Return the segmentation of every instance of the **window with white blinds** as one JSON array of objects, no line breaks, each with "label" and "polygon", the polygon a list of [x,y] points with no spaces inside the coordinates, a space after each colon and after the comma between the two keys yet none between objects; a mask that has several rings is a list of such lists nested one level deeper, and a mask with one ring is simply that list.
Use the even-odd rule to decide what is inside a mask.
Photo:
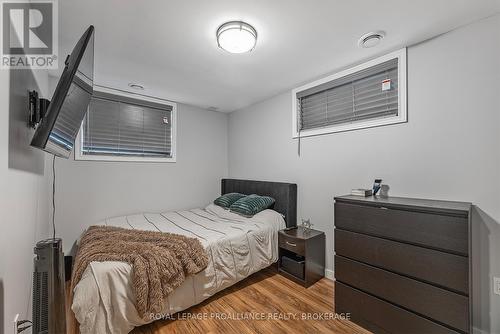
[{"label": "window with white blinds", "polygon": [[407,121],[406,108],[406,50],[403,49],[323,79],[298,88],[293,91],[294,137],[299,137],[351,130],[403,122]]},{"label": "window with white blinds", "polygon": [[96,92],[90,102],[87,114],[82,124],[80,136],[79,150],[77,159],[88,160],[150,161],[175,161],[175,104],[165,104],[105,93]]}]

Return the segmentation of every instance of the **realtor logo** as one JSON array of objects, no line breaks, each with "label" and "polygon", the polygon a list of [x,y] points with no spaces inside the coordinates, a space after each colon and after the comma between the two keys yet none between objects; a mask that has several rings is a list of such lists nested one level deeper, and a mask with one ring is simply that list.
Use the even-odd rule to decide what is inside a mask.
[{"label": "realtor logo", "polygon": [[1,1],[2,34],[2,49],[1,68],[12,68],[52,69],[57,68],[57,4],[55,1],[20,1]]}]

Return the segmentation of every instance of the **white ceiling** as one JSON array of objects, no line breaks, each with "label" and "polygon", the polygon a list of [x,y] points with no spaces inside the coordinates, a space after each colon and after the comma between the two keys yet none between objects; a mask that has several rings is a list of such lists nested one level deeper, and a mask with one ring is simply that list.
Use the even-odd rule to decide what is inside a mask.
[{"label": "white ceiling", "polygon": [[[205,108],[216,107],[221,111],[233,111],[260,101],[346,66],[400,47],[416,43],[500,11],[500,0],[258,0],[136,0],[61,0],[59,4],[60,30],[60,55],[68,53],[88,25],[92,24],[96,27],[95,46],[95,80],[98,84],[129,90],[128,82],[138,82],[147,88],[143,93]],[[230,20],[242,20],[251,24],[257,29],[259,37],[254,52],[234,56],[220,49],[216,46],[215,31],[219,25]],[[384,30],[387,36],[380,45],[371,49],[359,49],[356,42],[360,36],[372,30]]]}]

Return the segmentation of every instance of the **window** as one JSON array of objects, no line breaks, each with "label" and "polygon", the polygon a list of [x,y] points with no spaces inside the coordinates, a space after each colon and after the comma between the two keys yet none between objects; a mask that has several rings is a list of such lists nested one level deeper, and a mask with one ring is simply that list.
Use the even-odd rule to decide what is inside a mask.
[{"label": "window", "polygon": [[306,85],[293,90],[292,94],[293,102],[293,138],[304,137],[398,123],[406,122],[407,118],[406,103],[406,48]]},{"label": "window", "polygon": [[113,90],[113,93],[101,91],[95,91],[90,103],[87,114],[82,124],[76,145],[75,160],[132,161],[169,162],[175,162],[176,145],[176,104],[159,99],[140,96],[138,99],[135,94],[118,93]]}]

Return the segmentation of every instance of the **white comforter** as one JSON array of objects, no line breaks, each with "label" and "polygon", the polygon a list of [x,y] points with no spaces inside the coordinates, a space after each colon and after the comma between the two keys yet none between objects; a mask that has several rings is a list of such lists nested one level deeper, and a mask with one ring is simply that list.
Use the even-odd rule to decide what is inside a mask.
[{"label": "white comforter", "polygon": [[209,263],[206,269],[196,275],[188,277],[185,282],[171,293],[165,301],[164,315],[152,315],[151,319],[140,319],[134,305],[135,298],[131,283],[131,274],[132,268],[129,264],[121,262],[92,262],[87,268],[81,280],[75,288],[72,309],[80,325],[81,334],[129,333],[133,328],[154,321],[156,317],[163,316],[184,310],[199,303],[218,292],[277,261],[278,255],[278,230],[285,228],[285,222],[280,214],[272,210],[265,210],[250,218],[244,218],[212,204],[203,209],[195,209],[187,211],[178,211],[159,214],[144,214],[107,219],[99,224],[128,228],[175,233],[198,238],[209,254]]}]

